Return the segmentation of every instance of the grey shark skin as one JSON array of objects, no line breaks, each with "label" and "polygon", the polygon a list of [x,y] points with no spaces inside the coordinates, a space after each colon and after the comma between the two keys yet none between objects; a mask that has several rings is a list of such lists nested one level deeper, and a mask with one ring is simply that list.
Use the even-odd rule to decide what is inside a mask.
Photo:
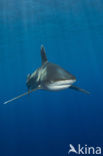
[{"label": "grey shark skin", "polygon": [[28,90],[28,92],[26,92],[7,101],[2,104],[7,104],[21,98],[22,97],[29,94],[38,89],[42,89],[51,91],[55,91],[62,90],[67,88],[74,89],[74,90],[82,92],[86,94],[89,94],[89,92],[85,90],[73,85],[74,82],[76,82],[76,78],[70,73],[59,66],[55,64],[48,62],[48,60],[46,56],[45,50],[43,46],[41,46],[41,54],[42,66],[34,71],[32,74],[28,74],[26,83]]},{"label": "grey shark skin", "polygon": [[72,84],[76,82],[76,80],[75,76],[72,75],[72,74],[65,70],[61,67],[55,64],[48,62],[48,60],[46,56],[45,50],[43,44],[41,47],[41,56],[42,66],[35,71],[31,74],[28,74],[26,83],[28,90],[29,91],[35,89],[42,89],[51,91],[55,91],[62,90],[68,88],[83,92],[84,93],[89,94],[89,92],[83,89],[77,87]]}]

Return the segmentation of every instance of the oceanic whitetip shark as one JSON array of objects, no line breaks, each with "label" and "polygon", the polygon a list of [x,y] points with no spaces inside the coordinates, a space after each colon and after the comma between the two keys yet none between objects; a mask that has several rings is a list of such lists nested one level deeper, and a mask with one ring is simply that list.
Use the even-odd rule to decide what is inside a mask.
[{"label": "oceanic whitetip shark", "polygon": [[74,90],[82,92],[86,94],[89,94],[89,92],[85,90],[73,85],[76,81],[75,75],[74,77],[71,73],[70,73],[62,68],[56,64],[48,62],[48,59],[47,59],[44,46],[42,44],[41,49],[41,59],[42,63],[41,67],[35,70],[32,74],[28,74],[26,83],[28,90],[29,91],[24,93],[12,99],[5,102],[3,103],[6,104],[7,104],[28,94],[38,89],[41,89],[51,91],[55,91],[62,90],[67,88],[74,89]]}]

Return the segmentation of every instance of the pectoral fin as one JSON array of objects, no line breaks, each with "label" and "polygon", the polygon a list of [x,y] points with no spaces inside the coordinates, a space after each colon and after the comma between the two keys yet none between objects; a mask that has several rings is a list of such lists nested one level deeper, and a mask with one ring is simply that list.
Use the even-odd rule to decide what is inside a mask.
[{"label": "pectoral fin", "polygon": [[38,90],[37,89],[33,89],[29,91],[22,94],[11,99],[3,103],[3,104],[7,104],[11,102],[21,98],[22,97],[27,95],[33,92],[34,91]]},{"label": "pectoral fin", "polygon": [[73,85],[69,88],[71,89],[82,92],[86,94],[90,94],[91,93],[87,91],[76,86]]}]

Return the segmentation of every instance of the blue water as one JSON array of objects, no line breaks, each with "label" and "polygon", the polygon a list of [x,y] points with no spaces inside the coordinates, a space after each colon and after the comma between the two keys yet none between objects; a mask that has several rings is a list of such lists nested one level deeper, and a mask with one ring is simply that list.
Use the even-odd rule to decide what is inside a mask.
[{"label": "blue water", "polygon": [[[103,1],[101,0],[57,0],[16,0],[1,0],[0,3],[0,156],[68,156],[69,143],[75,146],[78,144],[84,145],[85,144],[93,146],[101,146],[103,142]],[[77,85],[91,92],[91,95],[86,95],[69,89],[57,92],[51,92],[39,90],[29,95],[7,105],[2,105],[3,102],[24,92],[27,90],[25,83],[27,74],[32,72],[41,65],[40,50],[41,43],[45,46],[47,56],[50,61],[58,64],[76,76],[77,80],[76,85]]]}]

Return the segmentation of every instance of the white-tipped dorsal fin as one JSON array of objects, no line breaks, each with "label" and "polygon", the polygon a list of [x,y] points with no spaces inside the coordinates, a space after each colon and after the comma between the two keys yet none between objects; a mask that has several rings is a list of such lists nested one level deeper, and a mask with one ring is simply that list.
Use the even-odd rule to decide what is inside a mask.
[{"label": "white-tipped dorsal fin", "polygon": [[46,62],[48,61],[46,55],[45,49],[43,45],[41,45],[41,57],[42,65]]}]

